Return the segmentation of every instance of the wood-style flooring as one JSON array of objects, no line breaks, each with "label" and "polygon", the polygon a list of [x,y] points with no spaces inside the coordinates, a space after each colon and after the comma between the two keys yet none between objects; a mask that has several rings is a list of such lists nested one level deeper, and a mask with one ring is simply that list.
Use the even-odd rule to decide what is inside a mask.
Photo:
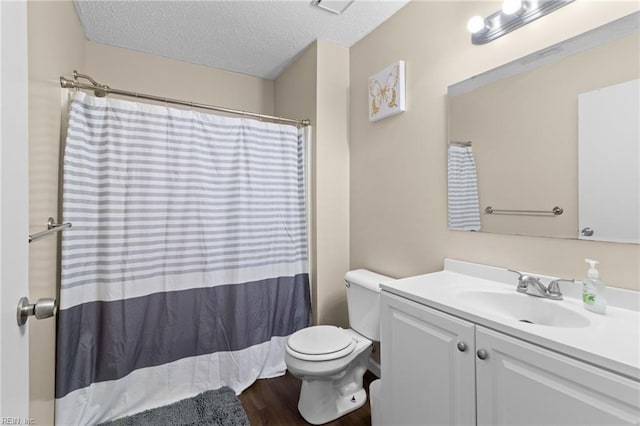
[{"label": "wood-style flooring", "polygon": [[[298,399],[301,386],[301,381],[287,372],[285,375],[277,378],[257,380],[253,385],[244,391],[239,397],[246,412],[251,426],[284,425],[308,425],[297,410]],[[369,426],[371,422],[369,401],[362,406],[362,407],[326,425],[331,426]],[[367,372],[364,377],[363,384],[369,396],[369,384],[377,378],[371,373]]]}]

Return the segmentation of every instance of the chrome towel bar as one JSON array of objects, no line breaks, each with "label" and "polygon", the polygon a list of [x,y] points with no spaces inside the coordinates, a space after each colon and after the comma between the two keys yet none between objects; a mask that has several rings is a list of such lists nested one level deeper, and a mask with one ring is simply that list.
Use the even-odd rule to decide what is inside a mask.
[{"label": "chrome towel bar", "polygon": [[510,209],[512,210],[504,209],[495,209],[491,206],[487,206],[483,211],[487,214],[503,214],[526,215],[550,215],[557,216],[562,214],[564,210],[560,207],[556,206],[551,211],[535,210],[522,210]]},{"label": "chrome towel bar", "polygon": [[29,235],[29,243],[50,234],[61,231],[72,226],[70,222],[60,224],[56,223],[52,217],[49,217],[47,225],[47,230],[42,231],[34,234]]}]

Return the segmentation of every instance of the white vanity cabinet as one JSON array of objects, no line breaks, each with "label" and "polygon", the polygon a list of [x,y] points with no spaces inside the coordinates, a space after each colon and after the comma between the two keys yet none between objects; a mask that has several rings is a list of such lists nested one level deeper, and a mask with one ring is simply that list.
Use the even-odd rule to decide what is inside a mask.
[{"label": "white vanity cabinet", "polygon": [[640,424],[640,383],[625,377],[558,353],[473,323],[384,291],[381,308],[382,413],[384,425],[537,425],[615,425]]}]

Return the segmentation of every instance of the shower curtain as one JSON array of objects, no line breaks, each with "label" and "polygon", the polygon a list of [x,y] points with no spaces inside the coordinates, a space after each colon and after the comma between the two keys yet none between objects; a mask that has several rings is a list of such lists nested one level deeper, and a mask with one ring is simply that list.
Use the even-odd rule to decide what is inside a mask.
[{"label": "shower curtain", "polygon": [[480,231],[481,227],[477,174],[476,166],[471,146],[459,146],[450,144],[448,149],[448,229],[463,230]]},{"label": "shower curtain", "polygon": [[311,324],[310,307],[303,135],[296,127],[103,98],[76,92],[71,103],[64,158],[63,218],[73,224],[62,238],[60,306],[58,316],[56,374],[56,424],[94,424],[174,402],[226,384],[239,393],[257,379],[284,374],[284,346],[288,335]]}]

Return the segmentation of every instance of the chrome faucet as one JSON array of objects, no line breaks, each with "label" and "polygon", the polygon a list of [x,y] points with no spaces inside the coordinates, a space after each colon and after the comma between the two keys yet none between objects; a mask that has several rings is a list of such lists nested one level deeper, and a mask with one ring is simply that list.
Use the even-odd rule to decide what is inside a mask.
[{"label": "chrome faucet", "polygon": [[560,288],[559,283],[563,281],[573,282],[574,280],[557,279],[550,282],[548,286],[545,286],[540,280],[540,278],[530,275],[526,275],[514,270],[509,269],[510,272],[518,273],[518,282],[517,291],[523,293],[533,296],[538,297],[546,298],[554,300],[562,300],[563,297]]}]

